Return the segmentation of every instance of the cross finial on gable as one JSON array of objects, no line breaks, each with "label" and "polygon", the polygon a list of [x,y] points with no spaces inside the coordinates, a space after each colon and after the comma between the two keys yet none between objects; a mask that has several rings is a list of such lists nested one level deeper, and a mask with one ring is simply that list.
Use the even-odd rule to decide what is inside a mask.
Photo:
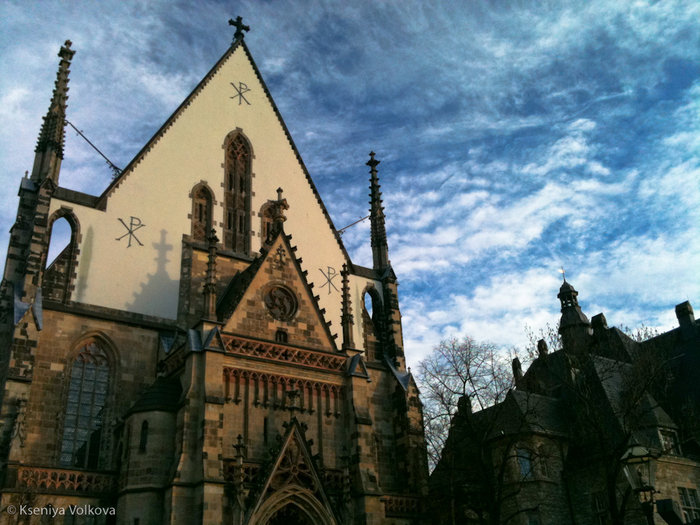
[{"label": "cross finial on gable", "polygon": [[251,28],[247,25],[244,25],[242,21],[242,17],[238,16],[235,20],[231,19],[229,20],[228,24],[237,28],[234,34],[234,43],[238,41],[243,39],[245,35],[243,31],[249,32]]}]

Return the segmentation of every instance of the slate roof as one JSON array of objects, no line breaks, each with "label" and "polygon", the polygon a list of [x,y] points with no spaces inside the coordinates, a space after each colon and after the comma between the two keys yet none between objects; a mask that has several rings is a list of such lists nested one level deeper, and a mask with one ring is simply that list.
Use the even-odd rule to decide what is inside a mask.
[{"label": "slate roof", "polygon": [[177,411],[179,407],[182,390],[180,382],[177,376],[172,378],[159,377],[155,381],[149,388],[144,391],[134,404],[128,411],[126,415],[129,415],[142,412],[156,411],[173,412]]},{"label": "slate roof", "polygon": [[222,320],[226,319],[232,315],[263,262],[267,251],[264,247],[260,253],[246,269],[235,274],[218,300],[216,307],[217,315],[218,319]]},{"label": "slate roof", "polygon": [[472,415],[475,427],[480,428],[487,433],[485,437],[490,440],[514,434],[533,433],[554,435],[564,437],[568,435],[568,430],[563,412],[564,408],[562,401],[553,397],[517,390],[510,390],[502,402],[487,408]]},{"label": "slate roof", "polygon": [[599,382],[606,397],[608,405],[617,419],[619,424],[623,426],[627,423],[625,418],[634,418],[635,428],[655,427],[678,428],[675,423],[649,392],[642,392],[638,399],[633,399],[634,406],[625,407],[624,393],[630,389],[628,382],[635,380],[635,370],[631,364],[621,362],[598,356],[591,356],[591,360]]}]

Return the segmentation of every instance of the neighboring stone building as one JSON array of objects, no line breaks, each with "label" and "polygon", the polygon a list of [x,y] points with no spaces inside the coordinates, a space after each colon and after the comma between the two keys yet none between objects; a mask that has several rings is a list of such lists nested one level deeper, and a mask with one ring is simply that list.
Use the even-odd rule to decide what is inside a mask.
[{"label": "neighboring stone building", "polygon": [[[61,49],[55,90],[39,136],[32,173],[21,180],[19,209],[13,225],[2,287],[1,510],[11,505],[68,512],[68,504],[116,509],[116,517],[59,516],[50,523],[191,524],[419,524],[421,500],[428,488],[421,408],[417,388],[405,365],[396,277],[390,266],[376,159],[370,154],[372,269],[353,265],[243,39],[245,27],[238,18],[233,44],[169,119],[99,197],[60,187],[69,67],[74,54],[69,41]],[[64,219],[73,231],[68,245],[52,263],[46,261],[53,225]],[[20,522],[44,523],[45,516],[19,516]],[[16,523],[18,518],[2,511],[0,523]]]},{"label": "neighboring stone building", "polygon": [[430,500],[435,524],[590,525],[649,523],[643,512],[645,492],[634,491],[624,472],[622,459],[632,445],[642,445],[651,453],[656,470],[653,521],[658,524],[700,523],[700,354],[700,321],[695,320],[690,303],[682,303],[675,308],[680,327],[638,343],[616,328],[609,328],[602,313],[593,317],[590,323],[579,306],[575,288],[565,280],[559,292],[562,314],[560,324],[562,349],[550,353],[544,341],[538,343],[538,354],[524,375],[517,357],[513,362],[514,386],[503,402],[473,414],[468,399],[462,398],[452,424],[447,444],[430,481]]}]

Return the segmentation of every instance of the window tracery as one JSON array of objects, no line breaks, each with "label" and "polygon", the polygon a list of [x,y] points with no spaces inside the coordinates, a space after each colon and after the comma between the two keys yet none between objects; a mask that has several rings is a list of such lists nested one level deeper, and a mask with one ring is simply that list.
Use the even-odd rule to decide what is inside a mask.
[{"label": "window tracery", "polygon": [[199,241],[205,241],[207,234],[212,228],[212,196],[210,191],[203,185],[199,185],[193,190],[192,197],[192,211],[191,215],[192,225],[192,230],[191,234],[193,239]]},{"label": "window tracery", "polygon": [[99,466],[101,440],[109,383],[110,367],[106,352],[92,339],[84,345],[73,362],[71,369],[60,455],[60,463],[64,466],[95,469]]},{"label": "window tracery", "polygon": [[248,253],[250,249],[250,243],[251,177],[251,152],[248,143],[241,133],[237,133],[228,143],[226,149],[225,176],[224,187],[225,191],[224,204],[225,209],[224,234],[224,247],[239,253]]}]

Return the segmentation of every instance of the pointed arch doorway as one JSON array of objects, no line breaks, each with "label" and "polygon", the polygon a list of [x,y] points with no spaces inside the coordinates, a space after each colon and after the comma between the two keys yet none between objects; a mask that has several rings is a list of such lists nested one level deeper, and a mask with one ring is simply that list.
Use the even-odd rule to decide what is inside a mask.
[{"label": "pointed arch doorway", "polygon": [[275,513],[269,520],[266,525],[314,525],[309,515],[307,514],[295,504],[289,503]]},{"label": "pointed arch doorway", "polygon": [[272,493],[259,507],[248,522],[251,525],[338,525],[330,508],[325,505],[310,491],[297,485],[288,485]]}]

